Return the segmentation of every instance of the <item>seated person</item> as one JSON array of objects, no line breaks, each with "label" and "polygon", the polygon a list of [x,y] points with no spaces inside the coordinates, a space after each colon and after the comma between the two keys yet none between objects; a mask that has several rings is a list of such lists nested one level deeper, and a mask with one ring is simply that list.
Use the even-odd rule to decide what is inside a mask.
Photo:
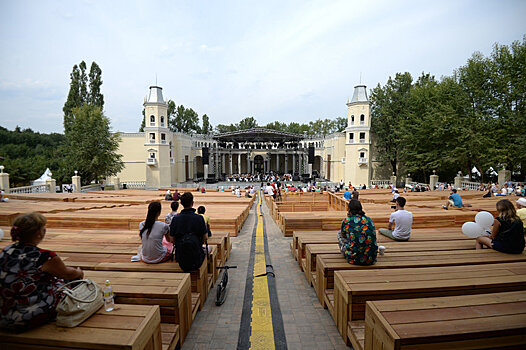
[{"label": "seated person", "polygon": [[400,196],[399,191],[395,189],[393,192],[393,197],[391,201],[393,203],[395,203],[397,198]]},{"label": "seated person", "polygon": [[204,206],[199,206],[197,209],[197,213],[201,215],[203,218],[205,222],[205,224],[207,228],[208,237],[210,237],[212,236],[210,228],[210,217],[207,215],[205,215],[206,209]]},{"label": "seated person", "polygon": [[168,189],[165,195],[165,200],[171,200],[169,201],[173,200],[173,199],[170,189]]},{"label": "seated person", "polygon": [[[387,229],[383,228],[378,229],[379,233],[394,240],[399,241],[405,241],[409,240],[412,226],[413,218],[413,214],[405,209],[406,199],[400,196],[396,199],[395,212],[391,213],[389,220],[389,224]],[[394,231],[393,228],[393,222],[394,224]]]},{"label": "seated person", "polygon": [[161,213],[161,202],[151,202],[148,207],[146,219],[139,224],[140,236],[142,241],[141,260],[146,263],[159,263],[169,260],[172,254],[173,246],[171,242],[169,226],[165,223],[157,220]]},{"label": "seated person", "polygon": [[451,206],[458,208],[467,207],[471,207],[471,205],[469,204],[463,204],[461,197],[457,192],[457,189],[451,189],[451,193],[446,204],[441,207],[446,210]]},{"label": "seated person", "polygon": [[494,222],[492,231],[490,236],[481,236],[476,239],[476,249],[481,249],[485,246],[500,252],[512,254],[521,254],[525,247],[525,243],[523,222],[521,220],[517,215],[517,213],[512,203],[506,199],[496,202],[496,207],[498,215]]},{"label": "seated person", "polygon": [[376,242],[376,236],[374,224],[370,218],[366,216],[359,201],[351,199],[348,205],[347,217],[342,221],[340,233],[338,231],[338,241],[340,250],[348,262],[357,265],[373,265],[376,261],[378,249]]},{"label": "seated person", "polygon": [[524,228],[526,231],[526,198],[520,198],[516,201],[517,211],[517,215],[521,220],[523,223]]},{"label": "seated person", "polygon": [[169,225],[170,225],[171,221],[172,221],[173,217],[177,215],[177,211],[179,206],[179,202],[175,201],[173,201],[170,206],[172,211],[165,216],[165,223]]},{"label": "seated person", "polygon": [[78,268],[68,267],[55,252],[37,247],[46,235],[46,219],[41,213],[29,213],[17,216],[11,229],[11,235],[13,243],[4,248],[0,253],[0,291],[2,307],[0,309],[0,327],[16,331],[24,331],[41,325],[54,320],[56,316],[55,309],[59,301],[56,291],[65,280],[82,279],[85,274]]},{"label": "seated person", "polygon": [[350,191],[348,190],[350,189],[346,189],[346,191],[344,193],[344,199],[349,200],[351,199],[351,195],[352,196]]},{"label": "seated person", "polygon": [[358,200],[359,196],[359,193],[355,188],[352,192],[352,199]]}]

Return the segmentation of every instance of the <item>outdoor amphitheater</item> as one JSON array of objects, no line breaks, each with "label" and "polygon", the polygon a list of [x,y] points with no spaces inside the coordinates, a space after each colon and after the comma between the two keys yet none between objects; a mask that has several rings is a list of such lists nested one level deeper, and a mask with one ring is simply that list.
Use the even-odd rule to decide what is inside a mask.
[{"label": "outdoor amphitheater", "polygon": [[[247,340],[253,348],[264,348],[269,342],[285,344],[285,348],[342,348],[367,349],[522,348],[526,343],[526,255],[501,253],[490,249],[475,250],[475,241],[462,233],[463,222],[472,221],[480,210],[496,214],[495,207],[498,197],[483,198],[480,191],[461,191],[462,199],[473,206],[469,208],[442,210],[450,191],[407,192],[402,195],[407,199],[406,209],[413,213],[413,228],[409,242],[398,242],[377,234],[378,243],[387,248],[373,266],[350,265],[339,251],[337,236],[348,202],[341,192],[289,192],[276,200],[260,191],[252,198],[237,197],[230,191],[213,191],[209,189],[204,193],[193,190],[195,206],[206,205],[213,234],[209,241],[211,253],[200,269],[184,274],[176,261],[153,264],[129,261],[139,248],[138,225],[144,218],[150,201],[162,202],[162,217],[170,211],[168,201],[164,200],[165,191],[143,190],[110,190],[81,193],[42,193],[8,194],[9,200],[0,204],[0,226],[6,234],[1,241],[2,248],[10,244],[9,231],[15,217],[29,211],[39,211],[47,217],[47,234],[40,246],[57,252],[67,265],[83,269],[86,277],[101,284],[110,278],[115,293],[117,308],[111,312],[100,310],[77,328],[66,329],[50,324],[19,334],[1,331],[1,342],[9,349],[93,348],[106,349],[136,349],[213,348],[217,341],[234,349]],[[360,190],[360,201],[377,229],[387,226],[391,208],[391,189]],[[216,288],[221,275],[217,267],[236,264],[237,269],[231,271],[226,303],[219,307],[214,304]],[[263,278],[267,297],[258,293]],[[266,301],[271,313],[260,311]],[[263,266],[257,262],[263,252]]]}]

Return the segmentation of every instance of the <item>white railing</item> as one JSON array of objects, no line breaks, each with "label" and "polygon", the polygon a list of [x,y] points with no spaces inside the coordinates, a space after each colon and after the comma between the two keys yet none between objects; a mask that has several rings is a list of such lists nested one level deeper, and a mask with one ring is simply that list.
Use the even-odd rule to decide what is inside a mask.
[{"label": "white railing", "polygon": [[165,140],[161,140],[161,144],[165,144],[168,142]]},{"label": "white railing", "polygon": [[123,185],[125,184],[127,189],[144,189],[146,186],[146,181],[127,181],[120,184],[120,186],[121,190],[124,186]]},{"label": "white railing", "polygon": [[462,181],[461,184],[461,188],[466,188],[470,190],[478,190],[480,186],[480,183],[476,182]]},{"label": "white railing", "polygon": [[150,122],[150,127],[155,127],[155,122]]},{"label": "white railing", "polygon": [[81,186],[81,192],[86,193],[86,192],[95,191],[100,191],[101,189],[101,185],[99,184],[91,184],[89,185]]},{"label": "white railing", "polygon": [[365,143],[366,142],[365,139],[359,139],[359,143]]},{"label": "white railing", "polygon": [[41,184],[43,185],[35,185],[18,187],[9,189],[9,193],[15,194],[30,193],[48,193],[50,192],[49,185],[45,184]]},{"label": "white railing", "polygon": [[359,157],[358,159],[358,163],[361,164],[367,164],[367,158],[365,157]]},{"label": "white railing", "polygon": [[391,183],[391,181],[389,180],[371,180],[370,183],[371,186],[375,185],[380,186],[390,185]]},{"label": "white railing", "polygon": [[148,164],[146,165],[155,165],[156,163],[156,158],[148,158],[146,163]]},{"label": "white railing", "polygon": [[149,142],[151,144],[155,144],[156,143],[155,139],[150,139]]}]

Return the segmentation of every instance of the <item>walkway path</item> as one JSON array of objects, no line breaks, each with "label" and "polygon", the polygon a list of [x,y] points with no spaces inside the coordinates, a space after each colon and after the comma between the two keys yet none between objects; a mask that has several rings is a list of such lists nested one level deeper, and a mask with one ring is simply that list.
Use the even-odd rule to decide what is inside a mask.
[{"label": "walkway path", "polygon": [[[349,349],[344,343],[328,311],[322,308],[312,287],[307,284],[305,276],[292,256],[289,246],[291,238],[285,238],[268,212],[268,208],[263,204],[262,209],[265,225],[271,262],[274,268],[278,296],[288,349]],[[224,304],[218,308],[215,304],[215,286],[211,291],[203,309],[199,312],[183,345],[183,350],[190,349],[237,349],[250,253],[250,247],[256,220],[256,205],[251,211],[238,237],[232,237],[233,248],[227,265],[238,265],[238,269],[229,270],[228,296]],[[273,344],[268,344],[270,350]]]}]

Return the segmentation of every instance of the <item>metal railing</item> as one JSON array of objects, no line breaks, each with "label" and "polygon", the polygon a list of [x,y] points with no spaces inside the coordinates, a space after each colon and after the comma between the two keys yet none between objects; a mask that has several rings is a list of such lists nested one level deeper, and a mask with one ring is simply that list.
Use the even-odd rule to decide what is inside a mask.
[{"label": "metal railing", "polygon": [[365,157],[359,157],[358,159],[358,163],[361,164],[367,164],[367,158]]},{"label": "metal railing", "polygon": [[123,189],[125,184],[126,186],[126,188],[129,189],[144,189],[146,186],[146,181],[125,181],[120,184],[120,188]]},{"label": "metal railing", "polygon": [[377,186],[381,186],[390,185],[391,183],[391,181],[389,180],[371,180],[370,182],[370,186],[377,185]]},{"label": "metal railing", "polygon": [[477,182],[463,181],[461,183],[461,188],[466,188],[470,190],[478,190],[480,186],[480,183]]},{"label": "metal railing", "polygon": [[30,193],[49,193],[50,189],[48,184],[44,184],[40,185],[35,185],[18,187],[9,189],[9,193],[15,194]]}]

